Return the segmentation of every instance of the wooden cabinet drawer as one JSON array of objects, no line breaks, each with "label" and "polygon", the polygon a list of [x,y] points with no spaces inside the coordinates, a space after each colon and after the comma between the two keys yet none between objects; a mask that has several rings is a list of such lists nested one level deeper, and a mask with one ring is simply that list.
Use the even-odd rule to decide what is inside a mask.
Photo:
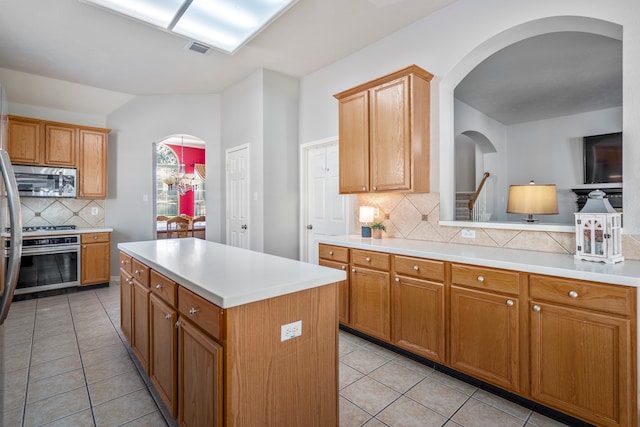
[{"label": "wooden cabinet drawer", "polygon": [[81,237],[81,243],[86,244],[90,243],[105,242],[109,242],[110,240],[110,233],[106,232],[104,233],[84,233],[80,235]]},{"label": "wooden cabinet drawer", "polygon": [[530,297],[535,300],[543,300],[583,308],[623,315],[630,315],[635,312],[636,292],[635,288],[618,285],[613,285],[547,276],[530,275]]},{"label": "wooden cabinet drawer", "polygon": [[136,280],[141,284],[147,287],[149,286],[149,274],[150,268],[141,262],[133,258],[131,260],[131,273]]},{"label": "wooden cabinet drawer", "polygon": [[119,253],[119,258],[120,268],[129,273],[133,272],[131,268],[132,264],[132,257],[122,252]]},{"label": "wooden cabinet drawer", "polygon": [[319,258],[329,260],[346,263],[350,262],[349,261],[349,249],[345,247],[336,246],[323,244],[319,244]]},{"label": "wooden cabinet drawer", "polygon": [[502,270],[458,264],[452,264],[451,268],[452,282],[454,284],[466,286],[481,289],[502,292],[517,295],[519,294],[519,273],[515,271]]},{"label": "wooden cabinet drawer", "polygon": [[178,286],[178,308],[179,312],[198,326],[215,339],[222,340],[221,334],[223,323],[223,309],[188,290],[182,286]]},{"label": "wooden cabinet drawer", "polygon": [[390,259],[390,255],[385,253],[376,252],[356,249],[351,249],[351,262],[356,265],[372,268],[384,270],[389,270]]},{"label": "wooden cabinet drawer", "polygon": [[156,294],[160,297],[170,305],[174,307],[176,306],[177,290],[178,285],[172,280],[159,273],[154,270],[151,270],[150,275],[150,285],[152,293]]},{"label": "wooden cabinet drawer", "polygon": [[396,274],[437,281],[444,281],[444,262],[411,257],[394,255],[394,269]]}]

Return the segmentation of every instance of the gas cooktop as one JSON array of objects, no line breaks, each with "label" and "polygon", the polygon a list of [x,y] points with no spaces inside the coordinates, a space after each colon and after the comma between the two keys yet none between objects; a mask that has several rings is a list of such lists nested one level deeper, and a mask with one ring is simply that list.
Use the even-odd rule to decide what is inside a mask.
[{"label": "gas cooktop", "polygon": [[[46,226],[26,226],[22,227],[22,232],[29,232],[50,231],[69,230],[73,230],[77,229],[75,225],[50,225]],[[10,232],[12,228],[8,227],[4,230],[7,232]]]}]

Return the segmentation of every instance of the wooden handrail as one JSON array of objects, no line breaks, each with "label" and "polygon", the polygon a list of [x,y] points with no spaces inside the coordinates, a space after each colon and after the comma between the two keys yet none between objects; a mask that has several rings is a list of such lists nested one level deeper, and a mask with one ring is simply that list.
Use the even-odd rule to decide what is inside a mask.
[{"label": "wooden handrail", "polygon": [[468,204],[468,208],[471,212],[475,203],[487,179],[490,175],[490,173],[489,172],[485,172],[481,181],[476,191],[471,199]]}]

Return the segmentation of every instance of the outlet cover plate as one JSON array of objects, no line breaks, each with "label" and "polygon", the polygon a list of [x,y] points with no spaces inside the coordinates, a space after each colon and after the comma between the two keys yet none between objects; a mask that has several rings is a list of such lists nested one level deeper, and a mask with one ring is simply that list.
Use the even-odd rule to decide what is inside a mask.
[{"label": "outlet cover plate", "polygon": [[302,322],[303,321],[299,320],[294,322],[287,324],[281,326],[281,341],[285,341],[302,335]]}]

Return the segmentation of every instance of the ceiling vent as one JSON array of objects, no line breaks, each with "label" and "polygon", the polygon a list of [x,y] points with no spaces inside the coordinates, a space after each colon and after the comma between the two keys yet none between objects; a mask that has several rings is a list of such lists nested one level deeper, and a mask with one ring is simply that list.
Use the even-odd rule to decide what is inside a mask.
[{"label": "ceiling vent", "polygon": [[190,42],[184,47],[188,50],[205,55],[209,53],[210,49],[208,46],[197,42]]}]

